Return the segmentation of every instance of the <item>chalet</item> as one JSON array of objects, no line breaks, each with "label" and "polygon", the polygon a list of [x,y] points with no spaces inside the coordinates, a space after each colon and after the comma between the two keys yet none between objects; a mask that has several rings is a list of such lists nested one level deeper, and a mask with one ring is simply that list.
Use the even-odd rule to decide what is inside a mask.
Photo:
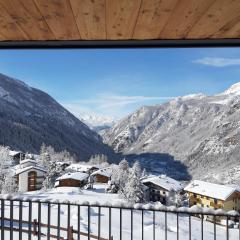
[{"label": "chalet", "polygon": [[166,176],[167,175],[162,175],[158,176],[154,176],[146,178],[142,180],[143,184],[148,187],[150,201],[157,202],[155,201],[159,201],[163,204],[164,204],[168,205],[170,201],[170,197],[182,191],[183,188],[180,182],[176,181],[176,180]]},{"label": "chalet", "polygon": [[20,192],[33,191],[39,190],[42,188],[42,184],[45,178],[45,176],[46,170],[42,167],[38,165],[37,164],[35,161],[31,160],[25,160],[20,162],[20,164],[16,166],[15,171],[15,176],[17,181],[18,187]]},{"label": "chalet", "polygon": [[101,183],[108,183],[108,182],[111,178],[113,172],[113,168],[111,167],[106,167],[108,168],[103,168],[96,171],[91,174],[92,178],[93,176],[94,182]]},{"label": "chalet", "polygon": [[91,174],[95,171],[99,170],[99,167],[93,165],[89,165],[85,164],[74,163],[74,164],[69,165],[71,166],[66,167],[66,171],[70,171],[81,172]]},{"label": "chalet", "polygon": [[81,172],[76,172],[72,173],[67,173],[63,175],[56,179],[55,186],[56,187],[84,187],[88,182],[89,174]]},{"label": "chalet", "polygon": [[184,190],[188,193],[189,199],[189,206],[197,205],[197,206],[215,209],[222,209],[226,211],[234,210],[239,211],[240,211],[240,194],[239,190],[235,187],[217,184],[202,181],[196,180],[195,180],[186,186]]}]

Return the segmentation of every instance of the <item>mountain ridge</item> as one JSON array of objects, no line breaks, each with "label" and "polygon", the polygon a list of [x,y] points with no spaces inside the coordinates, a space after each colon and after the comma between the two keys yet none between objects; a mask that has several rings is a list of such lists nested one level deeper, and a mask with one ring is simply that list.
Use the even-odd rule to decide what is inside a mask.
[{"label": "mountain ridge", "polygon": [[[218,95],[208,96],[201,94],[178,97],[163,104],[152,106],[146,106],[139,109],[121,120],[111,128],[104,131],[102,135],[104,142],[114,148],[115,152],[127,155],[150,154],[158,153],[165,154],[169,154],[182,163],[187,166],[190,174],[195,178],[227,183],[239,181],[236,176],[240,176],[240,169],[237,158],[240,153],[239,147],[240,139],[240,93],[239,89],[240,83],[237,83],[224,92]],[[235,172],[234,176],[229,176],[233,168]]]},{"label": "mountain ridge", "polygon": [[36,153],[38,152],[42,143],[53,146],[57,151],[67,150],[71,153],[77,156],[77,160],[84,160],[92,155],[97,153],[112,154],[112,151],[109,147],[102,143],[101,137],[90,129],[87,125],[78,119],[68,111],[49,95],[43,91],[29,86],[20,80],[14,79],[3,74],[0,74],[0,121],[1,125],[0,132],[0,144],[7,145],[14,149]]}]

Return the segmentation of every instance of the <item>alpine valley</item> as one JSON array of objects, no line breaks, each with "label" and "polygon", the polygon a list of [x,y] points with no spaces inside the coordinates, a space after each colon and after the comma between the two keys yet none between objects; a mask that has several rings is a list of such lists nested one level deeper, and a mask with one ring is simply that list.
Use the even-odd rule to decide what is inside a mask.
[{"label": "alpine valley", "polygon": [[131,159],[139,159],[145,166],[148,170],[166,173],[180,179],[185,180],[192,178],[207,180],[224,183],[233,183],[240,182],[240,149],[239,145],[240,141],[240,83],[236,83],[227,90],[222,93],[212,96],[207,96],[203,94],[194,94],[176,98],[160,105],[142,107],[137,111],[121,120],[112,127],[102,132],[102,136],[105,143],[112,147],[116,152],[124,154]]}]

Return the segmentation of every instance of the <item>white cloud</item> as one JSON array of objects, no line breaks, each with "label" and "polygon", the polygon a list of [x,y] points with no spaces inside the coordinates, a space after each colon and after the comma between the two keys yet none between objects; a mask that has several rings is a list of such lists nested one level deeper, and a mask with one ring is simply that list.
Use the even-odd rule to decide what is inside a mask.
[{"label": "white cloud", "polygon": [[218,58],[210,57],[206,57],[204,58],[198,59],[193,62],[196,63],[197,63],[210,66],[219,67],[224,67],[229,66],[240,65],[240,58]]},{"label": "white cloud", "polygon": [[96,115],[114,118],[114,119],[121,118],[129,112],[136,110],[133,108],[137,105],[143,105],[149,103],[157,102],[160,103],[164,100],[169,100],[175,97],[167,97],[145,96],[130,96],[110,94],[99,94],[94,98],[84,99],[68,102],[62,103],[67,109],[75,115],[79,117],[80,116],[82,117],[88,115]]}]

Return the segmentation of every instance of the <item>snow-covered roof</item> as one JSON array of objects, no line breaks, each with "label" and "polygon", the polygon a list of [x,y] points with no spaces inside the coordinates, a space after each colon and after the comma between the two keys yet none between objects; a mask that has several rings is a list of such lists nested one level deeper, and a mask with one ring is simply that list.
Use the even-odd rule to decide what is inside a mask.
[{"label": "snow-covered roof", "polygon": [[81,172],[87,172],[93,168],[97,168],[97,169],[99,168],[93,165],[82,164],[74,163],[76,164],[72,164],[65,169],[68,170],[73,170]]},{"label": "snow-covered roof", "polygon": [[9,156],[13,156],[12,157],[20,153],[23,153],[19,151],[9,151]]},{"label": "snow-covered roof", "polygon": [[66,164],[69,165],[71,164],[69,162],[59,161],[55,163],[57,164],[55,165],[61,165],[59,166],[66,165]]},{"label": "snow-covered roof", "polygon": [[17,168],[15,172],[15,174],[20,174],[26,171],[28,171],[32,169],[35,169],[43,172],[47,172],[46,171],[43,167],[37,166],[27,166],[29,167],[20,168],[22,167]]},{"label": "snow-covered roof", "polygon": [[178,181],[165,175],[161,175],[159,176],[155,176],[147,178],[143,180],[143,183],[145,183],[149,182],[154,184],[167,190],[167,191],[171,191],[171,190],[175,191],[179,191],[184,188],[183,187],[182,184]]},{"label": "snow-covered roof", "polygon": [[222,200],[226,200],[230,195],[236,191],[238,191],[239,190],[235,187],[223,185],[211,183],[198,180],[194,180],[184,188],[184,190],[190,192],[206,196],[213,198]]},{"label": "snow-covered roof", "polygon": [[67,179],[72,179],[81,181],[86,179],[90,176],[88,174],[80,172],[76,172],[72,173],[67,173],[63,175],[56,179],[57,181]]},{"label": "snow-covered roof", "polygon": [[38,163],[34,160],[30,159],[24,159],[26,160],[22,160],[21,159],[20,164],[31,163],[36,164]]},{"label": "snow-covered roof", "polygon": [[99,174],[107,177],[111,177],[113,173],[114,170],[113,167],[106,167],[108,168],[103,168],[93,172],[91,175],[93,176]]}]

